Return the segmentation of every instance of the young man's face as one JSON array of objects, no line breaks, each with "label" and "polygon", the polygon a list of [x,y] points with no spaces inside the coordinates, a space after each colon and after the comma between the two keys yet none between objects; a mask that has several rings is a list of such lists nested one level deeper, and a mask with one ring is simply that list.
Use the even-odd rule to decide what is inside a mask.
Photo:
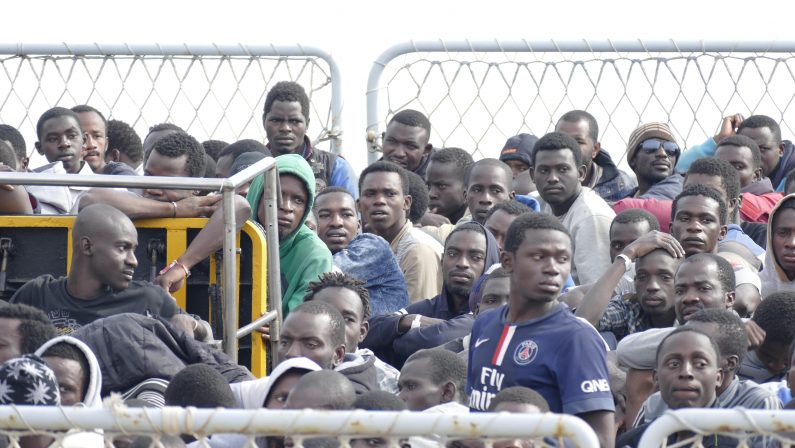
[{"label": "young man's face", "polygon": [[80,363],[74,360],[58,357],[43,357],[43,359],[48,366],[54,373],[58,383],[60,392],[60,404],[63,406],[71,406],[82,403],[87,384],[84,384],[84,373]]},{"label": "young man's face", "polygon": [[426,183],[428,187],[429,195],[428,209],[432,212],[446,217],[450,219],[462,210],[466,205],[466,198],[464,181],[462,177],[456,174],[458,170],[453,163],[444,163],[431,161],[428,166],[426,172]]},{"label": "young man's face", "polygon": [[674,280],[680,260],[671,256],[668,252],[661,250],[655,250],[637,259],[635,266],[635,277],[634,281],[637,299],[646,315],[663,316],[671,311],[674,306]]},{"label": "young man's face", "polygon": [[761,167],[755,170],[753,163],[753,156],[749,147],[741,147],[730,145],[724,145],[718,147],[715,154],[716,158],[723,160],[731,164],[738,173],[741,189],[759,180],[762,175]]},{"label": "young man's face", "polygon": [[422,162],[423,158],[429,154],[432,148],[428,143],[430,137],[425,129],[421,127],[409,126],[393,120],[388,126],[384,134],[382,146],[384,160],[390,161],[397,164],[410,171],[415,171]]},{"label": "young man's face", "polygon": [[514,179],[522,173],[529,170],[529,165],[521,160],[515,159],[509,159],[504,161],[511,169]]},{"label": "young man's face", "polygon": [[496,210],[486,221],[484,225],[492,234],[495,238],[500,249],[502,250],[508,229],[517,216],[511,214],[503,210]]},{"label": "young man's face", "polygon": [[477,314],[493,309],[497,308],[507,303],[510,297],[510,277],[501,277],[487,280],[483,286],[482,284],[481,297],[478,307]]},{"label": "young man's face", "polygon": [[759,128],[743,128],[737,133],[748,137],[755,141],[759,147],[761,156],[763,172],[765,176],[769,176],[777,167],[784,150],[783,144],[776,139],[771,129],[767,127]]},{"label": "young man's face", "polygon": [[406,403],[408,410],[419,412],[444,402],[444,390],[443,386],[434,384],[430,377],[432,370],[431,360],[427,358],[423,358],[406,362],[400,372],[398,380],[399,397]]},{"label": "young man's face", "polygon": [[719,273],[717,264],[711,260],[700,260],[692,262],[686,261],[681,263],[675,275],[674,286],[675,305],[676,317],[680,324],[684,323],[695,313],[703,309],[731,309],[734,298],[734,293],[730,291],[725,291],[718,278]]},{"label": "young man's face", "polygon": [[613,222],[610,232],[610,254],[611,260],[615,260],[616,256],[622,252],[627,246],[642,236],[652,231],[647,221],[642,220],[638,222],[631,222],[627,223]]},{"label": "young man's face", "polygon": [[[281,196],[282,202],[278,209],[277,217],[279,238],[282,240],[288,235],[295,231],[302,223],[303,218],[307,208],[308,200],[307,190],[305,185],[300,179],[295,176],[287,174],[283,174],[279,176],[281,189]],[[260,201],[260,208],[262,208],[265,201]]]},{"label": "young man's face", "polygon": [[283,374],[271,388],[264,404],[265,409],[284,409],[287,398],[289,394],[305,372],[301,371],[293,370]]},{"label": "young man's face", "polygon": [[364,320],[362,301],[356,292],[350,289],[341,287],[331,287],[323,289],[314,295],[313,300],[326,302],[338,310],[342,315],[345,321],[346,329],[346,353],[354,353],[358,348],[358,344],[366,337],[368,328],[367,324]]},{"label": "young man's face", "polygon": [[16,319],[0,317],[0,363],[3,363],[11,359],[21,356],[22,353],[21,346],[22,341],[18,329],[20,325],[20,320]]},{"label": "young man's face", "polygon": [[678,200],[676,212],[670,227],[670,233],[678,240],[688,257],[695,254],[704,252],[709,253],[715,253],[719,241],[723,239],[728,228],[721,224],[719,218],[719,203],[713,199],[705,196],[696,195],[683,197]]},{"label": "young man's face", "polygon": [[277,354],[279,362],[292,358],[305,357],[310,359],[326,370],[332,369],[338,365],[344,355],[344,346],[335,347],[331,339],[330,329],[331,318],[323,314],[312,314],[293,311],[287,317],[282,326]]},{"label": "young man's face", "polygon": [[395,234],[406,222],[406,214],[411,204],[411,197],[404,194],[401,182],[401,177],[398,173],[390,172],[372,172],[367,174],[362,182],[362,187],[359,200],[359,209],[371,232],[380,236]]},{"label": "young man's face", "polygon": [[550,302],[556,300],[570,273],[572,251],[570,237],[564,233],[556,230],[542,229],[525,230],[525,236],[515,253],[504,251],[501,257],[503,267],[506,271],[511,272],[511,290],[517,293],[523,299],[535,302]]},{"label": "young man's face", "polygon": [[83,159],[91,168],[95,172],[100,169],[105,165],[105,152],[107,148],[107,137],[105,124],[101,117],[95,112],[82,112],[77,114],[80,119],[80,124],[85,136]]},{"label": "young man's face", "polygon": [[35,145],[38,152],[46,157],[49,163],[58,161],[62,162],[65,169],[68,173],[76,173],[80,171],[81,165],[84,139],[80,125],[73,117],[62,115],[46,120],[43,125],[40,140]]},{"label": "young man's face", "polygon": [[716,353],[709,339],[705,335],[693,332],[684,332],[671,336],[666,340],[657,360],[657,366],[654,374],[655,380],[659,387],[663,401],[672,409],[700,407],[705,407],[715,400],[717,386],[721,384],[722,375]]},{"label": "young man's face", "polygon": [[473,220],[481,224],[485,222],[486,216],[493,206],[513,198],[514,194],[511,188],[512,180],[502,168],[496,166],[482,165],[475,165],[471,170],[469,178],[469,182],[466,192],[466,201]]},{"label": "young man's face", "polygon": [[772,230],[773,234],[771,239],[773,254],[776,260],[784,271],[787,276],[791,279],[795,278],[795,209],[789,208],[781,208],[774,217],[772,225]]},{"label": "young man's face", "polygon": [[648,152],[641,148],[637,150],[634,157],[629,162],[630,166],[635,173],[639,180],[645,180],[650,186],[672,175],[678,157],[670,155],[666,152],[661,144],[654,152]]},{"label": "young man's face", "polygon": [[304,143],[304,138],[308,125],[308,121],[303,114],[300,102],[296,101],[277,101],[272,102],[270,111],[264,116],[264,125],[271,152],[275,156],[294,153],[300,153]]},{"label": "young man's face", "polygon": [[138,264],[135,252],[138,244],[137,231],[131,222],[126,219],[109,226],[90,241],[90,247],[85,247],[81,242],[80,246],[84,256],[89,258],[91,274],[103,285],[107,285],[115,291],[125,290],[133,279],[134,271]]},{"label": "young man's face", "polygon": [[442,259],[442,269],[444,280],[444,284],[452,294],[468,297],[470,291],[474,283],[483,274],[486,252],[486,237],[480,232],[466,230],[453,233],[448,237]]},{"label": "young man's face", "polygon": [[565,149],[538,151],[535,156],[535,162],[533,179],[541,197],[554,208],[569,205],[574,201],[581,191],[581,184],[585,174],[585,168],[576,164],[572,150]]},{"label": "young man's face", "polygon": [[317,234],[333,254],[346,248],[350,242],[357,234],[360,226],[357,214],[355,201],[349,193],[326,193],[316,197],[315,202],[315,212],[317,219]]},{"label": "young man's face", "polygon": [[600,150],[596,147],[596,143],[590,136],[590,132],[589,125],[587,120],[581,120],[577,122],[570,122],[561,120],[556,124],[555,132],[559,132],[573,138],[578,143],[582,156],[582,160],[586,166],[590,166],[592,160]]},{"label": "young man's face", "polygon": [[[188,154],[174,158],[163,155],[153,149],[147,159],[144,168],[144,175],[149,176],[180,177],[190,177],[187,167]],[[190,190],[153,188],[148,188],[143,191],[143,196],[149,199],[165,202],[177,202],[194,194],[195,193]]]}]

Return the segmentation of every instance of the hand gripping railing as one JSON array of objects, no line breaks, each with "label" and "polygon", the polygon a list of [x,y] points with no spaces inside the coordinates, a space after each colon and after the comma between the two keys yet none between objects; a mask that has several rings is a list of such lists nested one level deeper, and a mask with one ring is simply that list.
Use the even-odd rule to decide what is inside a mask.
[{"label": "hand gripping railing", "polygon": [[[281,319],[281,296],[278,231],[276,211],[280,198],[278,176],[275,159],[268,157],[226,179],[171,177],[149,176],[127,176],[105,175],[82,176],[71,174],[0,172],[0,184],[26,185],[103,187],[186,189],[219,191],[223,195],[222,204],[224,219],[223,260],[224,324],[224,351],[237,363],[238,338],[250,333],[243,330],[257,323],[274,322],[272,329],[277,336]],[[238,331],[238,319],[236,271],[237,234],[234,197],[238,188],[264,172],[265,185],[263,196],[265,203],[265,218],[268,272],[268,303],[274,312],[270,312]]]}]

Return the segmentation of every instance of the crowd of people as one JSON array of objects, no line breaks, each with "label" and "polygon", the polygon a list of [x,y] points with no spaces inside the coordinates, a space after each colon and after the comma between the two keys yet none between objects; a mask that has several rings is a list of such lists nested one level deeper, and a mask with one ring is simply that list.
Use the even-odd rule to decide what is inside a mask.
[{"label": "crowd of people", "polygon": [[[36,387],[40,394],[0,393],[0,403],[99,406],[101,398],[117,392],[132,405],[288,409],[354,409],[454,414],[471,412],[562,413],[578,416],[594,430],[602,446],[636,446],[647,426],[668,409],[697,408],[779,409],[793,406],[791,388],[795,326],[795,152],[776,121],[763,115],[725,117],[716,135],[695,147],[682,149],[666,123],[643,123],[631,133],[626,150],[628,172],[623,171],[600,144],[598,122],[587,111],[572,110],[558,118],[554,131],[542,136],[522,134],[509,138],[497,157],[475,161],[465,149],[432,145],[430,119],[409,108],[395,113],[383,134],[383,158],[356,174],[345,157],[314,147],[307,135],[310,105],[304,89],[295,82],[279,82],[267,94],[262,119],[268,144],[253,140],[200,142],[173,123],[154,125],[142,140],[129,126],[87,105],[47,110],[37,122],[35,148],[49,163],[30,171],[24,139],[12,126],[0,125],[1,169],[45,173],[211,177],[228,177],[266,157],[276,157],[281,193],[278,220],[283,319],[278,336],[263,326],[255,336],[278,341],[274,370],[259,380],[207,343],[215,336],[207,322],[180,309],[170,294],[182,287],[192,268],[222,247],[223,221],[219,195],[187,190],[17,186],[0,187],[0,211],[7,214],[76,214],[70,271],[66,277],[40,276],[23,285],[0,310],[0,383],[23,362],[46,373],[13,378],[19,388]],[[209,217],[186,251],[161,270],[154,283],[133,280],[138,240],[134,218]],[[241,189],[234,205],[239,229],[246,220],[265,224],[264,179],[260,176]],[[235,434],[216,434],[210,446],[243,446],[245,439]],[[352,439],[351,446],[389,446],[385,438]],[[403,443],[413,446],[437,446],[434,438],[413,436]],[[495,447],[532,447],[530,440],[505,440]],[[706,447],[736,443],[723,436],[703,439]],[[482,440],[451,441],[450,447],[479,447]],[[291,445],[289,440],[271,437],[260,442],[267,446]],[[335,447],[336,439],[318,438],[303,442]],[[27,446],[46,446],[48,439],[30,437]],[[172,444],[196,443],[187,437]]]}]

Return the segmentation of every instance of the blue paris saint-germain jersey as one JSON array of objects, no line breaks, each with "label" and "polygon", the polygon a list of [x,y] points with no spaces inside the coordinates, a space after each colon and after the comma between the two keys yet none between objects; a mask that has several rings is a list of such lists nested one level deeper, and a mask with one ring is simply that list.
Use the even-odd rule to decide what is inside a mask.
[{"label": "blue paris saint-germain jersey", "polygon": [[603,341],[594,328],[584,321],[575,317],[565,305],[559,304],[553,311],[539,318],[514,324],[506,323],[507,305],[486,312],[478,316],[473,326],[470,340],[467,388],[470,396],[469,406],[472,411],[487,411],[492,398],[501,390],[513,386],[524,386],[533,389],[546,399],[552,412],[558,413],[579,414],[595,411],[614,411],[614,403],[610,389],[606,358],[606,349]]}]

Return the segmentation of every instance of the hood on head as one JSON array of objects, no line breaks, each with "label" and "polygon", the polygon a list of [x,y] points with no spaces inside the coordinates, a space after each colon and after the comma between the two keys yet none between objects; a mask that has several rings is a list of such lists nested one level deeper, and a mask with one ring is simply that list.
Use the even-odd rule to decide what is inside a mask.
[{"label": "hood on head", "polygon": [[290,371],[295,370],[303,371],[305,373],[322,370],[320,366],[313,361],[305,357],[297,357],[288,359],[277,365],[268,377],[239,383],[243,409],[258,409],[263,407],[273,387],[283,375]]},{"label": "hood on head", "polygon": [[[481,227],[486,237],[486,255],[484,261],[484,271],[473,283],[471,288],[468,302],[469,304],[469,311],[473,313],[473,306],[479,302],[480,294],[481,279],[487,274],[487,272],[492,265],[500,263],[500,252],[498,244],[495,238],[491,233],[484,225],[473,220],[466,223],[474,223]],[[449,295],[446,285],[443,285],[443,289],[442,294],[446,296]],[[472,300],[476,300],[474,304]]]},{"label": "hood on head", "polygon": [[[307,190],[307,195],[308,199],[304,215],[301,217],[300,224],[291,234],[285,236],[284,241],[295,235],[304,224],[313,207],[315,198],[316,186],[314,175],[309,163],[301,156],[296,154],[286,154],[275,158],[279,176],[286,173],[294,176],[301,180]],[[253,180],[246,198],[251,207],[251,219],[256,222],[259,222],[257,214],[260,202],[262,199],[264,184],[264,175],[259,175]],[[259,223],[264,226],[267,223]]]},{"label": "hood on head", "polygon": [[784,271],[780,266],[776,258],[772,242],[773,236],[773,225],[775,218],[784,202],[791,199],[795,199],[795,193],[783,197],[770,212],[769,216],[767,234],[767,249],[765,254],[764,267],[760,274],[760,278],[762,282],[762,296],[763,298],[771,293],[783,290],[791,290],[795,289],[795,282],[790,281]]},{"label": "hood on head", "polygon": [[92,350],[83,342],[71,336],[59,336],[49,340],[36,350],[35,354],[41,357],[50,347],[61,342],[71,344],[81,351],[86,358],[89,368],[89,383],[86,388],[86,393],[83,398],[82,402],[85,407],[102,407],[101,391],[102,379],[101,371],[96,357]]}]

